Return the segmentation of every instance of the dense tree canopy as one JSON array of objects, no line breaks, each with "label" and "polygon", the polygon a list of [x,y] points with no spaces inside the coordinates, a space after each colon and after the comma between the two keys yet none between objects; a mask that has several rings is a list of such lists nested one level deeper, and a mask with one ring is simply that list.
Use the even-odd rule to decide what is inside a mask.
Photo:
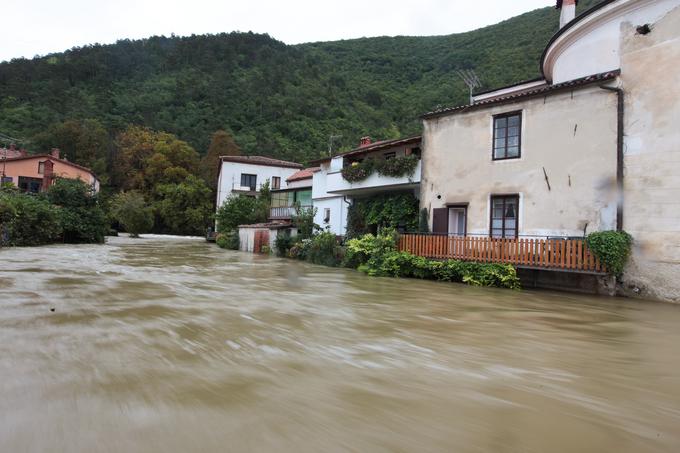
[{"label": "dense tree canopy", "polygon": [[220,129],[213,134],[207,153],[202,159],[200,165],[201,175],[213,190],[216,191],[220,157],[223,156],[237,156],[242,154],[240,148],[236,143],[231,134]]},{"label": "dense tree canopy", "polygon": [[[384,37],[288,46],[265,35],[237,33],[183,37],[154,37],[138,41],[122,40],[113,45],[92,45],[30,60],[20,59],[0,64],[0,133],[32,140],[30,147],[50,145],[37,137],[52,124],[95,119],[113,136],[133,124],[171,133],[205,154],[214,131],[229,130],[245,154],[261,154],[286,159],[304,161],[327,151],[330,134],[343,136],[336,141],[335,149],[351,147],[363,134],[385,139],[420,132],[419,115],[441,104],[456,104],[466,101],[467,91],[455,70],[474,67],[487,88],[539,76],[538,60],[547,41],[558,25],[558,12],[553,8],[543,8],[482,29],[455,35],[427,37]],[[595,0],[579,1],[580,9],[594,5]]]}]

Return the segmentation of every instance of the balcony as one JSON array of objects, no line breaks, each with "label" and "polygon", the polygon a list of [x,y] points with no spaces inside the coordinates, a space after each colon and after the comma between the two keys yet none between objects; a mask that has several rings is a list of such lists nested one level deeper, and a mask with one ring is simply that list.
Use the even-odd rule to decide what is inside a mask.
[{"label": "balcony", "polygon": [[422,167],[422,161],[418,161],[415,171],[411,177],[394,177],[384,176],[374,172],[364,180],[352,183],[345,180],[340,171],[329,172],[327,176],[327,185],[326,189],[327,193],[338,194],[359,194],[363,192],[370,193],[368,192],[396,189],[403,189],[416,188],[420,184]]},{"label": "balcony", "polygon": [[[270,208],[270,220],[291,220],[296,213],[296,206],[285,206],[283,207],[274,207]],[[300,206],[301,209],[305,210],[312,209],[312,206]]]}]

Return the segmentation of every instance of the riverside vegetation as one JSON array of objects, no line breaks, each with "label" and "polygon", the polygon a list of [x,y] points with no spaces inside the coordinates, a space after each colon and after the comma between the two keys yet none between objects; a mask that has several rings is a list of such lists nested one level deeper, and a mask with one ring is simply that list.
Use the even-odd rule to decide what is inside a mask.
[{"label": "riverside vegetation", "polygon": [[29,194],[21,193],[11,184],[3,185],[0,191],[0,245],[21,246],[28,246],[48,244],[56,242],[73,243],[103,243],[109,228],[109,222],[100,204],[98,196],[90,186],[79,180],[57,179],[45,194]]},{"label": "riverside vegetation", "polygon": [[369,233],[357,238],[351,239],[342,245],[334,234],[326,231],[314,235],[310,238],[303,239],[286,237],[277,238],[276,245],[277,254],[318,264],[334,267],[340,266],[358,270],[371,276],[413,278],[462,283],[475,286],[489,286],[512,289],[520,289],[520,283],[514,267],[510,265],[466,262],[453,260],[437,261],[398,251],[398,233],[393,229],[386,228],[376,235]]}]

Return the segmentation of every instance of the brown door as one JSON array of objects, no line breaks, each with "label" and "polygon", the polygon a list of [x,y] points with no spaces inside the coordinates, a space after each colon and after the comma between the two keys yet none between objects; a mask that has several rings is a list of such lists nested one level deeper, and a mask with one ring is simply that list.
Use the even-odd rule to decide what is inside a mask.
[{"label": "brown door", "polygon": [[257,231],[255,232],[253,253],[262,253],[262,247],[269,244],[269,231],[265,230],[263,231]]},{"label": "brown door", "polygon": [[433,210],[433,223],[432,232],[436,234],[448,234],[448,208],[437,208]]}]

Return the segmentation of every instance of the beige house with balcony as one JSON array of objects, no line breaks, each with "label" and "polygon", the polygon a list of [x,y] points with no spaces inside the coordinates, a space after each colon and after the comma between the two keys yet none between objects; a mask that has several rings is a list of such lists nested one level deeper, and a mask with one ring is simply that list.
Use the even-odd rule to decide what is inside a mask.
[{"label": "beige house with balcony", "polygon": [[435,233],[509,238],[575,238],[596,231],[623,229],[634,237],[633,256],[618,288],[624,292],[680,302],[680,178],[680,87],[677,69],[680,65],[680,0],[606,0],[575,18],[575,0],[560,0],[556,6],[561,9],[561,29],[549,42],[541,61],[542,78],[476,95],[471,105],[442,109],[424,115],[423,152],[426,157],[422,168],[421,207],[429,209],[430,226]]}]

